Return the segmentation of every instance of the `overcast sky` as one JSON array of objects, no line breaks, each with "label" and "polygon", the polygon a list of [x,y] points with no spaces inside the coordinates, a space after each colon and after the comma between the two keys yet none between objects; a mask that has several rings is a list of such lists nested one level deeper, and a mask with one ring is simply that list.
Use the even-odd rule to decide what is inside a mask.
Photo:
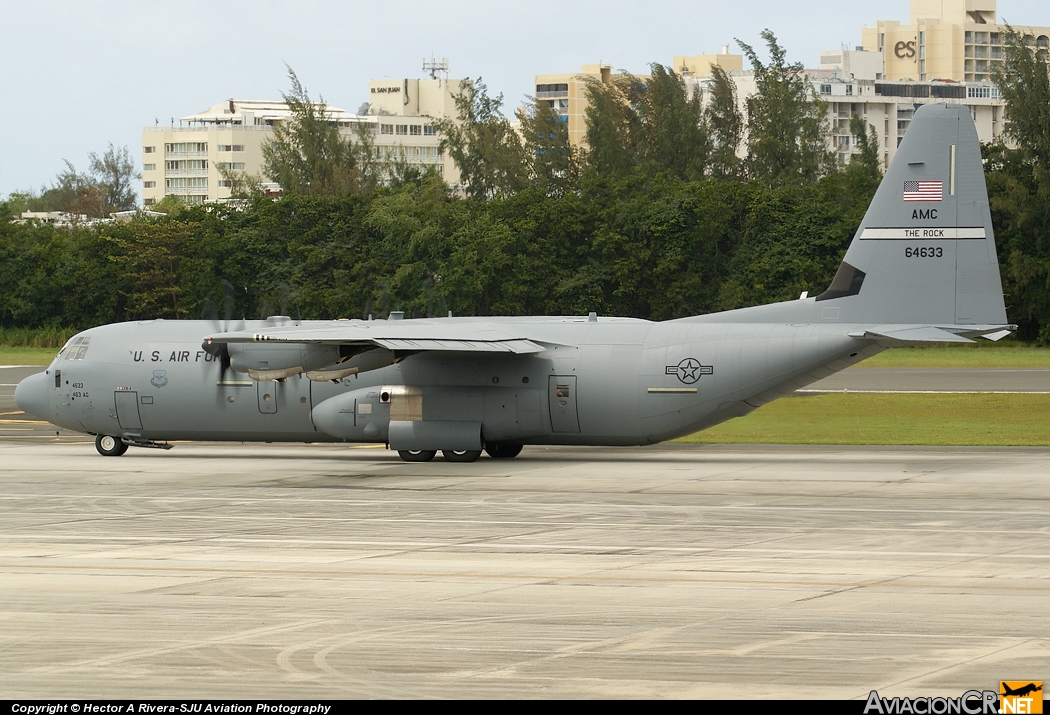
[{"label": "overcast sky", "polygon": [[[583,63],[601,62],[640,73],[652,62],[671,63],[673,56],[716,52],[726,43],[738,54],[735,37],[758,47],[762,28],[773,29],[792,60],[816,67],[818,51],[860,44],[862,28],[884,18],[908,22],[909,0],[826,1],[741,0],[674,2],[535,0],[508,2],[457,0],[430,3],[389,0],[366,2],[183,0],[176,2],[77,2],[0,0],[0,195],[48,184],[69,159],[78,170],[86,170],[88,151],[103,152],[109,143],[128,147],[139,162],[142,127],[197,112],[226,99],[277,99],[289,86],[285,64],[293,68],[314,98],[321,94],[330,105],[354,112],[366,99],[369,79],[420,77],[423,57],[448,57],[451,78],[482,76],[493,94],[504,93],[507,114],[530,92],[534,74],[577,71]],[[998,17],[1013,24],[1050,25],[1050,4],[1045,0],[998,0]]]}]

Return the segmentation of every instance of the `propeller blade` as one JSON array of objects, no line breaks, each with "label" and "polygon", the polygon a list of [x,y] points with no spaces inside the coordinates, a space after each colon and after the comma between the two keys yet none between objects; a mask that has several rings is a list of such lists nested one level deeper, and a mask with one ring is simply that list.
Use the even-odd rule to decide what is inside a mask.
[{"label": "propeller blade", "polygon": [[232,319],[235,302],[235,295],[236,289],[229,281],[224,279],[222,283],[224,298],[224,317],[223,332],[229,331],[229,324]]},{"label": "propeller blade", "polygon": [[280,310],[279,315],[285,316],[288,315],[288,310],[290,290],[289,285],[282,283],[277,285],[277,291],[279,302],[279,306]]},{"label": "propeller blade", "polygon": [[214,342],[209,338],[202,341],[202,349],[207,353],[220,361],[220,373],[218,383],[225,383],[225,375],[231,364],[231,359],[227,343]]},{"label": "propeller blade", "polygon": [[201,319],[204,320],[211,321],[218,329],[218,320],[219,316],[217,307],[212,294],[210,292],[206,297],[202,306]]},{"label": "propeller blade", "polygon": [[389,285],[385,282],[380,282],[379,285],[382,289],[381,300],[381,312],[384,317],[389,316],[389,308],[390,304],[389,295]]}]

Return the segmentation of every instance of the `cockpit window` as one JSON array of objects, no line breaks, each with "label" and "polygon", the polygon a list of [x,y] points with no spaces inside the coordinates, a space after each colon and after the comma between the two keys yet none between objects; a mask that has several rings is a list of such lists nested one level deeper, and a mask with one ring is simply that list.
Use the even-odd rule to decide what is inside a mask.
[{"label": "cockpit window", "polygon": [[67,360],[84,360],[89,347],[90,337],[77,337],[73,339],[59,352],[58,357]]}]

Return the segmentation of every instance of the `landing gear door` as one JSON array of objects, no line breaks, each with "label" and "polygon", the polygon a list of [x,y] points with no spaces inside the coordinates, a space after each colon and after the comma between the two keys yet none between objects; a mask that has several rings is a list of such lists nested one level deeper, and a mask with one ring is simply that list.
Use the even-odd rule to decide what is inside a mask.
[{"label": "landing gear door", "polygon": [[115,405],[118,422],[121,428],[125,430],[138,430],[142,428],[140,418],[139,410],[138,393],[135,391],[117,391],[114,393]]},{"label": "landing gear door", "polygon": [[551,375],[549,379],[549,400],[552,431],[558,433],[579,433],[580,429],[577,412],[576,381],[576,376],[563,376]]}]

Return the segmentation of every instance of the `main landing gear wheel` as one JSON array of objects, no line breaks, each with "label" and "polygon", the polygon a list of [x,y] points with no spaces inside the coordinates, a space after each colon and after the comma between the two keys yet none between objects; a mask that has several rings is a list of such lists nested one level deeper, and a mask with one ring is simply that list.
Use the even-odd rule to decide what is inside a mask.
[{"label": "main landing gear wheel", "polygon": [[495,459],[509,459],[518,456],[523,449],[523,445],[518,444],[496,443],[489,443],[485,445],[485,450],[488,455]]},{"label": "main landing gear wheel", "polygon": [[436,455],[436,450],[398,450],[398,454],[403,461],[410,462],[428,462],[434,459]]},{"label": "main landing gear wheel", "polygon": [[128,449],[128,445],[123,442],[120,438],[108,435],[97,435],[95,439],[96,450],[103,456],[122,456]]},{"label": "main landing gear wheel", "polygon": [[442,455],[445,460],[449,462],[475,462],[481,455],[481,450],[442,450]]}]

